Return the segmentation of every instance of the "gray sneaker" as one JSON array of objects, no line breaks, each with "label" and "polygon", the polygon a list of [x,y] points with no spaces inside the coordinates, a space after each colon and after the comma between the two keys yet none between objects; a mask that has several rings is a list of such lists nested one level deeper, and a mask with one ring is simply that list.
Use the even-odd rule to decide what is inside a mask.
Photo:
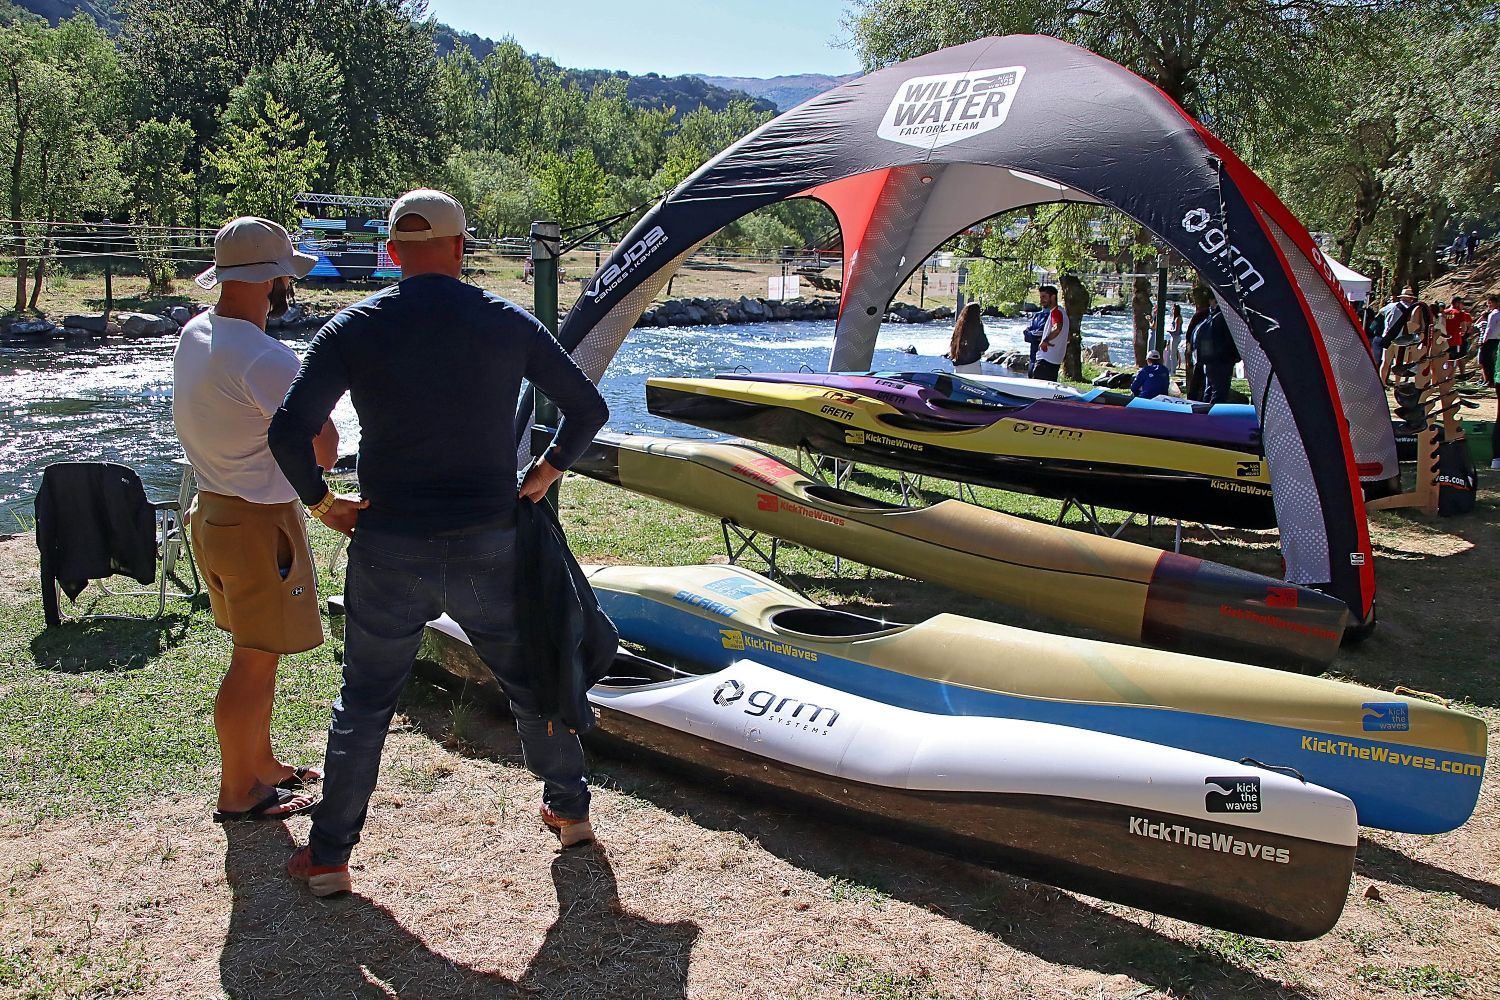
[{"label": "gray sneaker", "polygon": [[1500,458],[1495,458],[1497,459],[1492,459],[1490,466],[1490,470],[1500,470]]}]

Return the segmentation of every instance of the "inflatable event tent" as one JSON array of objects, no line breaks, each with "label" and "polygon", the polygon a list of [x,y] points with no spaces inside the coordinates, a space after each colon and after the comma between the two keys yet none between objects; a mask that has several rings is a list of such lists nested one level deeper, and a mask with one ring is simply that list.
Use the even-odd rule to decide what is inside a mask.
[{"label": "inflatable event tent", "polygon": [[1234,154],[1149,83],[1091,52],[1045,36],[985,38],[883,69],[826,92],[761,127],[705,164],[647,213],[589,282],[559,331],[560,340],[590,377],[598,380],[638,317],[682,262],[717,229],[765,205],[800,196],[820,199],[837,215],[844,246],[843,294],[829,369],[867,369],[887,303],[906,277],[947,238],[996,213],[1038,203],[1068,201],[1109,205],[1141,223],[1201,271],[1224,310],[1246,365],[1263,429],[1288,580],[1321,588],[1347,602],[1358,622],[1373,623],[1374,578],[1361,483],[1384,493],[1398,466],[1391,424],[1366,339],[1306,230]]}]

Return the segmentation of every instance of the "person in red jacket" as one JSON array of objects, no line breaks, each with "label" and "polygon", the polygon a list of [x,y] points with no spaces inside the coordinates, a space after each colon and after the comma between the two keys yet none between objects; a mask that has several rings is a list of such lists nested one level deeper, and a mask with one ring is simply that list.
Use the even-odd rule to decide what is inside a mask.
[{"label": "person in red jacket", "polygon": [[1455,295],[1451,300],[1450,306],[1442,312],[1450,362],[1459,366],[1458,376],[1462,378],[1468,338],[1474,322],[1473,316],[1466,311],[1464,298]]}]

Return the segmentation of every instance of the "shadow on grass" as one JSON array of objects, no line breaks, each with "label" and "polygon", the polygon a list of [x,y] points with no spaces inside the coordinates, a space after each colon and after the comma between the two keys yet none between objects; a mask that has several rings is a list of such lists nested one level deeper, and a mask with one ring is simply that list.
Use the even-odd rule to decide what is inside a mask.
[{"label": "shadow on grass", "polygon": [[1366,877],[1427,892],[1440,893],[1452,893],[1492,910],[1500,910],[1500,886],[1453,872],[1429,863],[1411,858],[1392,848],[1361,838],[1356,859],[1356,871]]},{"label": "shadow on grass", "polygon": [[323,997],[409,995],[427,998],[555,997],[683,997],[691,952],[700,930],[694,922],[657,923],[628,912],[620,901],[613,869],[604,849],[592,846],[561,852],[550,865],[559,911],[523,976],[513,980],[468,966],[431,948],[418,931],[403,925],[386,907],[358,893],[319,901],[285,874],[283,867],[295,844],[282,823],[226,824],[225,874],[233,895],[232,912],[220,959],[220,981],[226,995],[236,997]]},{"label": "shadow on grass", "polygon": [[66,621],[60,625],[47,628],[32,640],[29,647],[37,668],[65,673],[82,673],[139,669],[183,641],[190,626],[191,617],[199,602],[195,601],[183,611],[171,611],[154,620],[97,619],[84,621]]},{"label": "shadow on grass", "polygon": [[[1091,905],[1057,889],[863,832],[852,824],[780,810],[769,800],[735,790],[680,781],[677,775],[649,763],[621,757],[604,757],[592,746],[592,782],[682,816],[707,829],[739,833],[792,864],[829,880],[830,888],[878,904],[889,896],[971,926],[1009,946],[1054,963],[1086,968],[1108,975],[1126,973],[1163,989],[1213,988],[1237,995],[1294,1000],[1311,996],[1111,912],[1112,904]],[[411,686],[401,708],[415,729],[458,753],[477,758],[521,763],[520,744],[496,690],[458,679],[433,662],[418,661],[419,681]]]}]

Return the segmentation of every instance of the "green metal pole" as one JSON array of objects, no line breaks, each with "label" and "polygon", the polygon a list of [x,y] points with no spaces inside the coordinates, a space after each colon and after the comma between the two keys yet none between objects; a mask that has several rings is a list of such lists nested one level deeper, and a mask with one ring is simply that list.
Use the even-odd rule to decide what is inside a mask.
[{"label": "green metal pole", "polygon": [[[558,255],[560,243],[560,225],[554,221],[534,221],[530,229],[534,295],[533,314],[556,337],[558,330]],[[536,417],[539,422],[556,429],[560,418],[556,405],[539,392],[536,397]],[[548,490],[548,498],[555,509],[559,509],[559,481]]]},{"label": "green metal pole", "polygon": [[1165,248],[1161,248],[1159,252],[1159,262],[1155,319],[1155,327],[1154,348],[1165,357],[1165,336],[1166,306],[1168,273],[1167,266],[1167,255],[1169,251]]}]

